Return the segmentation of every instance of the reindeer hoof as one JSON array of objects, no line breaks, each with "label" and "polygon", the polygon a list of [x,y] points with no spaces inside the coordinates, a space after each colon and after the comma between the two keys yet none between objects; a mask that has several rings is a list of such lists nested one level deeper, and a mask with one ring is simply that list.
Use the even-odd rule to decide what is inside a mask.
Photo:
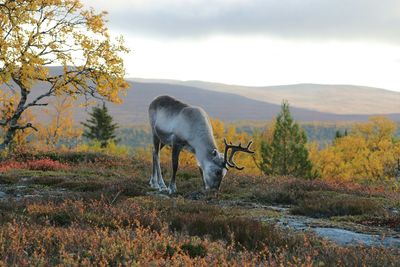
[{"label": "reindeer hoof", "polygon": [[160,189],[159,185],[157,184],[159,183],[155,183],[151,181],[150,180],[149,184],[151,188],[156,189]]},{"label": "reindeer hoof", "polygon": [[161,192],[169,192],[169,190],[166,186],[162,187],[160,185],[159,190]]},{"label": "reindeer hoof", "polygon": [[171,186],[173,187],[169,186],[168,188],[168,192],[169,194],[173,194],[177,192],[176,186]]},{"label": "reindeer hoof", "polygon": [[163,190],[167,190],[167,187],[164,182],[160,182],[158,183],[160,190],[165,191]]}]

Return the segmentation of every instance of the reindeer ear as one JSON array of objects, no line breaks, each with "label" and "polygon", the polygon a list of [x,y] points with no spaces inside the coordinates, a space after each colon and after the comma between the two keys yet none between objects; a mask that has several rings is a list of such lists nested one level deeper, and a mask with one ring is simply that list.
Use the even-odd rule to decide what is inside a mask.
[{"label": "reindeer ear", "polygon": [[212,152],[212,154],[214,157],[218,155],[218,153],[217,149],[214,149]]}]

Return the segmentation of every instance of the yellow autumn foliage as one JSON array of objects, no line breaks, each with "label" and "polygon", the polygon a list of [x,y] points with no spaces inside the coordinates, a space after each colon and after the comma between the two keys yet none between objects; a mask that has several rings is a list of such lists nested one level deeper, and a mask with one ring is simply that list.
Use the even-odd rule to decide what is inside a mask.
[{"label": "yellow autumn foliage", "polygon": [[400,157],[400,142],[394,138],[396,128],[396,124],[387,117],[371,117],[368,122],[355,124],[352,128],[351,133],[347,136],[342,137],[335,140],[332,144],[319,151],[315,144],[311,144],[309,150],[311,159],[315,169],[323,179],[340,179],[348,181],[366,182],[389,181],[393,181],[395,176],[395,170],[397,161]]},{"label": "yellow autumn foliage", "polygon": [[60,96],[50,101],[50,106],[46,108],[43,115],[48,117],[49,122],[45,124],[37,124],[38,131],[35,135],[35,147],[40,150],[55,149],[60,143],[62,141],[65,147],[71,149],[73,143],[76,143],[80,138],[82,134],[82,129],[74,125],[73,115],[73,111],[75,107],[73,100],[69,97],[64,96]]},{"label": "yellow autumn foliage", "polygon": [[[18,132],[34,128],[32,121],[22,122],[23,114],[33,107],[41,108],[47,104],[49,97],[67,95],[76,99],[78,95],[94,96],[117,103],[121,103],[121,98],[126,92],[128,85],[124,79],[125,71],[123,61],[120,54],[128,52],[122,37],[112,40],[105,23],[106,12],[98,12],[84,7],[80,0],[57,0],[25,1],[3,0],[0,4],[0,91],[1,111],[0,124],[4,133],[4,139],[0,146],[0,150],[7,148]],[[36,90],[42,87],[42,91],[32,94],[32,90]],[[56,72],[51,66],[61,66]]]}]

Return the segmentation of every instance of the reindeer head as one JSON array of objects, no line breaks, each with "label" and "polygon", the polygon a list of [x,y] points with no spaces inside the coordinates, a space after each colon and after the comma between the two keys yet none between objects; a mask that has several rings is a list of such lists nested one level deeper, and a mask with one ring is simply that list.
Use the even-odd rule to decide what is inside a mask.
[{"label": "reindeer head", "polygon": [[[206,189],[219,189],[222,179],[226,175],[228,168],[234,168],[238,170],[243,170],[245,167],[238,167],[233,158],[236,152],[243,152],[253,154],[256,152],[249,150],[252,143],[251,140],[246,147],[242,147],[240,142],[239,145],[233,145],[230,141],[229,145],[224,138],[225,149],[224,153],[219,153],[215,148],[211,153],[211,159],[203,168],[203,179]],[[230,149],[230,154],[228,153]]]}]

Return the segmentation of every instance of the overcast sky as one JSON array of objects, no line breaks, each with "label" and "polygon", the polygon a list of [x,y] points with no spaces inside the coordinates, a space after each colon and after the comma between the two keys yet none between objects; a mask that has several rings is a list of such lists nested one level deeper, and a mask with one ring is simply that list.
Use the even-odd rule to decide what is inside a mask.
[{"label": "overcast sky", "polygon": [[400,91],[400,0],[220,0],[114,0],[110,1],[82,0],[85,4],[99,10],[108,10],[109,26],[111,33],[124,35],[127,45],[132,51],[125,59],[127,70],[127,77],[158,78],[186,80],[199,80],[248,85],[268,85],[304,83],[351,84],[371,86]]}]

